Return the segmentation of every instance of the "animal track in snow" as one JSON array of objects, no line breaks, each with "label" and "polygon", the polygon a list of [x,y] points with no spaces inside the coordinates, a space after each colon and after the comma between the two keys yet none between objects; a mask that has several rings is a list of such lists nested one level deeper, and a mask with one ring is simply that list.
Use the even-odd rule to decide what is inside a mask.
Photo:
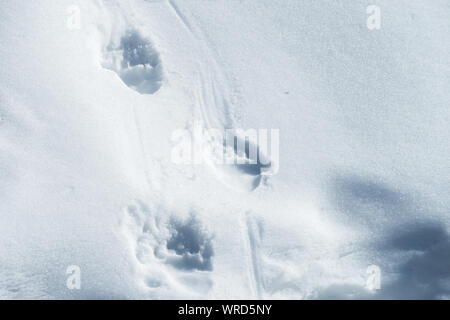
[{"label": "animal track in snow", "polygon": [[[210,146],[204,149],[207,151],[204,154],[206,160],[215,170],[221,180],[227,185],[237,191],[252,191],[259,187],[261,183],[270,176],[277,172],[277,165],[275,160],[267,155],[267,145],[260,146],[257,142],[258,139],[251,139],[234,131],[231,140],[229,136],[222,140],[216,137],[206,135],[206,145]],[[222,160],[225,154],[225,161]],[[276,153],[276,150],[270,150]]]},{"label": "animal track in snow", "polygon": [[104,53],[104,59],[101,66],[117,73],[117,74],[127,86],[142,94],[153,94],[159,90],[162,84],[163,78],[163,71],[162,64],[159,53],[155,49],[150,41],[142,37],[140,33],[136,30],[128,30],[122,37],[119,44],[110,43]]},{"label": "animal track in snow", "polygon": [[185,220],[181,220],[173,218],[169,226],[171,235],[167,242],[167,249],[174,251],[177,256],[171,256],[168,260],[171,264],[180,269],[210,271],[212,270],[212,258],[214,254],[211,235],[205,230],[195,215],[191,213],[190,217]]},{"label": "animal track in snow", "polygon": [[164,210],[152,210],[142,202],[138,201],[126,207],[121,224],[121,228],[131,247],[132,254],[136,260],[136,268],[143,274],[143,284],[150,289],[165,289],[175,286],[184,285],[188,290],[192,289],[193,284],[197,292],[207,292],[212,285],[208,275],[205,271],[212,271],[214,254],[212,236],[199,219],[197,214],[193,212],[185,219],[170,214]]}]

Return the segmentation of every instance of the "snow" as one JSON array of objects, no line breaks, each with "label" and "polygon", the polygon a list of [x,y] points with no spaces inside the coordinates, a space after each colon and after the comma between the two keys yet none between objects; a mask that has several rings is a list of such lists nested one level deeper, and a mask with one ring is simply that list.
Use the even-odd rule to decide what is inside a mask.
[{"label": "snow", "polygon": [[[375,1],[381,9],[381,30],[367,30],[367,1],[208,1],[6,0],[0,6],[0,299],[299,299],[418,298],[447,299],[450,295],[449,134],[450,8],[447,1]],[[221,139],[199,139],[208,129],[279,130],[279,156],[274,145],[263,153],[271,164],[221,165],[213,155],[223,147]],[[214,150],[201,156],[200,163],[176,163],[172,157],[181,140],[177,132],[187,133]],[[68,266],[81,267],[81,290],[71,290],[66,286]],[[377,266],[382,274],[380,290],[367,289],[368,266]],[[79,9],[79,28],[67,24]]]}]

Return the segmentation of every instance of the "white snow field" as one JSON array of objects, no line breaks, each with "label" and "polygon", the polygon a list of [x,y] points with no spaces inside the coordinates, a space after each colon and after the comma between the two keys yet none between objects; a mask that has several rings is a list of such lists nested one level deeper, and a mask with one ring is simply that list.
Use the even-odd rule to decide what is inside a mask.
[{"label": "white snow field", "polygon": [[[446,0],[360,0],[356,1],[294,0],[151,0],[1,0],[0,13],[0,299],[446,299],[450,298],[450,108],[450,3]],[[174,162],[180,132],[194,133],[205,128],[279,129],[279,155],[268,155],[269,166],[220,165],[206,152],[201,165]],[[366,23],[369,5],[380,7],[382,28],[370,30]],[[79,288],[68,287],[68,266],[79,266]],[[210,141],[211,146],[222,148],[222,141]]]}]

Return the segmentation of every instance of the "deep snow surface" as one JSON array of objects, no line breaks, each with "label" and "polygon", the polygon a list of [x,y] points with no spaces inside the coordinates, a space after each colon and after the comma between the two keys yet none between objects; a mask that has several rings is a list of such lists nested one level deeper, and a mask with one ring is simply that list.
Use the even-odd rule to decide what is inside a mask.
[{"label": "deep snow surface", "polygon": [[[450,112],[450,4],[446,0],[424,1],[210,0],[127,1],[111,0],[3,0],[0,9],[0,298],[138,299],[183,298],[321,299],[326,298],[450,298],[449,130]],[[192,133],[203,128],[279,129],[280,155],[271,159],[280,169],[275,175],[265,175],[262,165],[249,170],[239,165],[216,165],[207,154],[203,165],[174,163],[173,153],[180,129]],[[375,3],[381,8],[381,30],[368,30],[366,7]],[[81,268],[81,290],[68,290],[66,269],[73,264]],[[372,264],[382,272],[380,290],[367,289],[367,269]],[[80,28],[69,27],[74,8],[80,11]]]}]

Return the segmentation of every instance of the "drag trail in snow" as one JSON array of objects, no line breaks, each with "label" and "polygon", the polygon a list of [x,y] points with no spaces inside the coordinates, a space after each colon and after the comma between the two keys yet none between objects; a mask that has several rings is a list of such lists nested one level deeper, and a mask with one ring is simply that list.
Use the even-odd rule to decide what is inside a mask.
[{"label": "drag trail in snow", "polygon": [[[199,67],[196,74],[196,95],[196,123],[200,123],[206,130],[211,129],[223,130],[236,128],[237,124],[234,114],[233,106],[236,83],[226,73],[226,67],[219,62],[218,54],[212,47],[211,43],[200,28],[196,26],[195,21],[191,21],[175,1],[167,1],[168,5],[174,15],[187,32],[195,45],[202,54],[197,61]],[[258,138],[246,141],[247,136],[235,135],[235,140],[230,141],[226,136],[221,140],[205,141],[212,145],[207,149],[214,150],[220,150],[221,153],[244,158],[246,164],[224,165],[217,165],[213,154],[206,154],[205,162],[209,164],[216,175],[224,184],[235,190],[240,190],[246,192],[256,189],[262,181],[263,168],[267,169],[271,165],[267,154],[259,152]],[[256,144],[257,153],[255,158],[250,157],[248,150],[252,149],[252,144]],[[239,145],[245,145],[245,154],[237,154]]]}]

